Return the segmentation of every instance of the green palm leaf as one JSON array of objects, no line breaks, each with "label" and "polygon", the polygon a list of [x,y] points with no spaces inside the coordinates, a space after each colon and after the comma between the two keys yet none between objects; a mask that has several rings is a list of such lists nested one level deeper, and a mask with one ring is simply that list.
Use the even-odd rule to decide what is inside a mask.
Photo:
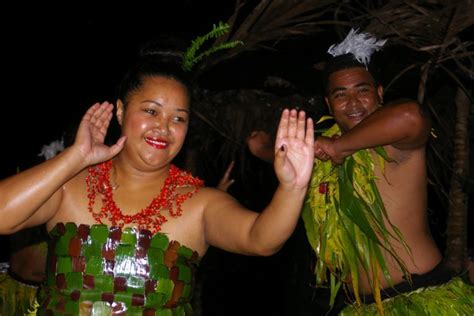
[{"label": "green palm leaf", "polygon": [[[409,274],[404,263],[392,247],[390,242],[392,238],[409,249],[400,232],[389,220],[381,197],[375,182],[374,167],[375,165],[369,150],[361,150],[346,158],[345,162],[339,166],[333,166],[331,162],[316,161],[307,200],[302,215],[309,242],[318,256],[315,270],[317,286],[323,286],[329,277],[331,293],[330,300],[331,307],[341,286],[352,291],[357,305],[361,304],[359,285],[361,281],[361,270],[372,277],[368,279],[379,311],[382,310],[380,295],[380,283],[379,278],[382,274],[389,284],[393,284],[383,253],[387,253],[392,257],[409,280]],[[381,159],[381,167],[383,173],[384,161],[393,161],[380,146],[375,151]],[[340,133],[339,129],[336,124],[322,134],[327,137]]]},{"label": "green palm leaf", "polygon": [[226,23],[220,21],[217,25],[213,24],[213,29],[205,35],[197,37],[196,39],[192,40],[191,45],[186,51],[183,56],[183,61],[182,66],[184,70],[189,71],[192,69],[194,65],[203,59],[204,57],[221,50],[228,49],[232,48],[238,45],[243,45],[243,41],[235,41],[220,43],[216,45],[209,48],[203,52],[197,53],[208,40],[218,38],[226,34],[230,30],[230,26]]}]

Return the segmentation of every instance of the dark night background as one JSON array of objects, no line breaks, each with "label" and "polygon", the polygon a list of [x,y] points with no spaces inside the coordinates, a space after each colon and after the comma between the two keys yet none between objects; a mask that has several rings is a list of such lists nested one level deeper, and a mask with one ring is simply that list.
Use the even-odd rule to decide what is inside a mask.
[{"label": "dark night background", "polygon": [[[145,1],[105,6],[84,3],[66,6],[54,6],[46,4],[24,5],[18,4],[3,12],[8,19],[2,19],[2,70],[4,99],[2,108],[0,130],[3,146],[0,164],[0,176],[4,177],[16,171],[17,167],[23,169],[36,160],[42,145],[60,138],[65,133],[71,133],[87,108],[95,102],[108,100],[115,103],[114,88],[141,45],[164,34],[173,35],[190,40],[209,31],[214,23],[227,20],[233,11],[233,1],[180,1]],[[314,58],[311,50],[328,46],[329,40],[315,42],[290,42],[282,44],[280,51],[269,52],[263,50],[251,53],[228,64],[216,67],[216,72],[203,77],[206,86],[212,89],[241,88],[257,88],[261,86],[266,75],[279,75],[300,83],[302,89],[311,90],[311,81],[304,77],[305,72],[311,76],[311,62]],[[290,49],[300,57],[294,60],[289,53]],[[295,43],[302,46],[295,49]]]},{"label": "dark night background", "polygon": [[61,137],[65,131],[73,130],[85,110],[95,102],[107,100],[114,102],[114,89],[120,77],[142,44],[162,33],[174,33],[191,38],[201,32],[207,32],[219,18],[225,20],[229,14],[218,13],[186,1],[165,2],[161,1],[144,1],[141,5],[135,1],[133,5],[121,4],[100,7],[92,4],[79,4],[68,6],[26,5],[2,12],[9,20],[2,19],[2,69],[4,98],[1,117],[1,132],[3,143],[1,159],[1,175],[4,176],[34,160],[42,145]]},{"label": "dark night background", "polygon": [[[227,20],[233,11],[234,1],[198,1],[184,0],[162,1],[157,0],[101,5],[84,2],[53,5],[44,3],[36,4],[16,3],[2,9],[1,29],[2,57],[1,68],[3,99],[0,115],[1,154],[0,159],[0,179],[43,160],[37,156],[43,145],[72,134],[86,109],[95,102],[108,101],[115,103],[114,88],[142,44],[163,34],[174,35],[188,40],[208,32],[214,23]],[[317,77],[311,66],[317,54],[334,42],[334,38],[308,38],[284,42],[279,47],[279,52],[261,51],[248,53],[229,64],[219,65],[216,70],[204,76],[204,87],[212,89],[260,88],[266,75],[282,76],[296,84],[300,92],[310,95],[318,91],[313,85]],[[301,260],[308,264],[308,272],[311,258],[308,253],[295,252],[289,247],[279,256],[267,260],[263,258],[253,258],[250,264],[245,259],[221,256],[222,263],[233,261],[256,271],[249,271],[246,281],[239,272],[227,279],[235,284],[222,290],[204,289],[212,292],[215,300],[226,300],[232,295],[238,300],[245,290],[255,296],[234,307],[244,315],[251,315],[244,310],[249,302],[266,304],[281,299],[285,292],[273,297],[277,287],[283,286],[287,291],[300,289],[290,284],[277,284],[278,278],[268,284],[260,283],[258,269],[265,269],[266,264],[273,272],[278,273],[278,261],[285,261],[284,255],[293,256],[293,260]],[[1,262],[6,260],[8,253],[4,237],[2,241]],[[302,301],[311,301],[313,293],[291,293],[295,296],[300,295]],[[208,286],[222,286],[218,279]],[[305,238],[301,235],[293,238],[300,240]],[[301,229],[295,234],[301,234]]]}]

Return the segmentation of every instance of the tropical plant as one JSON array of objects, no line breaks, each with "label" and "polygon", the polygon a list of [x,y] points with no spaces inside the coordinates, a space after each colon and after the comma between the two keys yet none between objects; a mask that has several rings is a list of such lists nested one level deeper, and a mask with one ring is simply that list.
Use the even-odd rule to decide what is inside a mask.
[{"label": "tropical plant", "polygon": [[239,45],[243,45],[243,42],[238,40],[227,42],[214,43],[214,45],[202,52],[198,53],[199,49],[201,49],[205,42],[211,39],[215,39],[221,37],[229,32],[230,26],[227,24],[220,21],[216,26],[214,23],[212,30],[203,36],[199,36],[193,40],[190,46],[186,51],[183,56],[183,68],[189,72],[193,67],[196,64],[200,61],[205,57],[211,55],[211,54],[221,50],[233,48]]}]

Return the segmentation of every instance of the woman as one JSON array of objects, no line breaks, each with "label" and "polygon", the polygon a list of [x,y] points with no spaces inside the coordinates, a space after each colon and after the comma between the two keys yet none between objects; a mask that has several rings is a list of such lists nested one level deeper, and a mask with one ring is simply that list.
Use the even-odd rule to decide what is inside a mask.
[{"label": "woman", "polygon": [[172,161],[181,149],[188,129],[190,94],[189,83],[179,64],[169,61],[160,63],[146,56],[124,78],[119,92],[116,115],[123,134],[113,146],[104,145],[104,140],[112,115],[113,105],[107,102],[94,104],[85,114],[79,126],[74,144],[55,157],[37,166],[0,182],[0,233],[9,234],[24,228],[45,223],[52,238],[49,253],[47,283],[40,297],[39,314],[100,315],[114,313],[149,315],[187,314],[190,310],[189,302],[194,266],[211,245],[233,252],[251,255],[270,255],[279,250],[295,228],[307,188],[313,164],[313,122],[302,112],[283,110],[276,141],[274,167],[280,183],[271,202],[261,214],[245,208],[229,195],[219,190],[202,186],[202,181],[172,165]]}]

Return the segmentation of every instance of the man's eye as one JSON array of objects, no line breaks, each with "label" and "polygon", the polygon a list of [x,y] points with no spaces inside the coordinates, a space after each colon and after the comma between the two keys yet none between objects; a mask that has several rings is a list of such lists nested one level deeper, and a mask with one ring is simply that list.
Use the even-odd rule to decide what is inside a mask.
[{"label": "man's eye", "polygon": [[155,110],[151,109],[145,109],[145,112],[152,115],[156,115],[157,113]]},{"label": "man's eye", "polygon": [[173,121],[178,122],[186,122],[186,119],[182,117],[176,116],[178,117],[174,117],[173,120]]}]

